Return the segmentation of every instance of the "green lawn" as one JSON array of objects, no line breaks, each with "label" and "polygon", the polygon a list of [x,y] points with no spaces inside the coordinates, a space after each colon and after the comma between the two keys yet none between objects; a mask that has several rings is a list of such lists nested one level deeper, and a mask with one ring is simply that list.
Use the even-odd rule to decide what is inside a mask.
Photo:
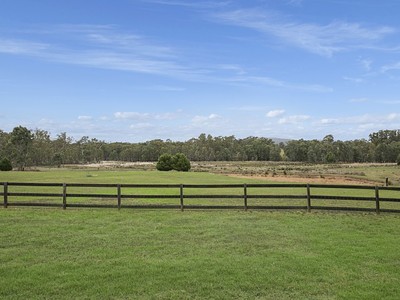
[{"label": "green lawn", "polygon": [[[0,208],[0,298],[19,299],[96,299],[100,298],[113,299],[367,299],[397,299],[400,294],[400,214],[349,213],[289,211],[197,210],[166,210],[104,209],[16,208]],[[204,173],[174,173],[118,171],[53,170],[45,172],[0,172],[0,182],[28,181],[33,182],[140,183],[241,183],[245,180]],[[145,190],[149,194],[155,191]]]},{"label": "green lawn", "polygon": [[74,298],[155,299],[331,299],[397,299],[400,292],[400,237],[398,233],[400,216],[393,215],[281,212],[203,211],[188,211],[184,212],[151,210],[71,209],[65,211],[58,209],[0,209],[0,298],[24,299],[29,298],[70,299]]}]

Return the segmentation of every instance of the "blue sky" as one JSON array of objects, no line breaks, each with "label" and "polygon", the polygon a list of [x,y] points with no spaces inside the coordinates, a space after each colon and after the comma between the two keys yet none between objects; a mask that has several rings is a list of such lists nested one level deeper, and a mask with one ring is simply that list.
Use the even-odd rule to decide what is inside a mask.
[{"label": "blue sky", "polygon": [[400,0],[250,0],[246,1],[138,0],[72,0],[64,1],[42,0],[0,0],[0,129],[7,131],[18,125],[48,130],[53,137],[63,131],[77,139],[86,135],[103,140],[136,142],[156,139],[187,140],[204,132],[217,136],[234,135],[239,138],[251,136],[290,138],[321,139],[329,133],[342,140],[368,138],[369,133],[382,129],[400,129]]}]

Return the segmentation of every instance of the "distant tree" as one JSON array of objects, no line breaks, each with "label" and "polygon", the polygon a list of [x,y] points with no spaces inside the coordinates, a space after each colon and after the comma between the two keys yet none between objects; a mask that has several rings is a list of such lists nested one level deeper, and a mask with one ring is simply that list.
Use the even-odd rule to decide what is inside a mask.
[{"label": "distant tree", "polygon": [[184,154],[180,153],[178,153],[172,157],[172,166],[174,170],[178,171],[182,171],[186,172],[190,170],[191,169],[191,165],[189,160]]},{"label": "distant tree", "polygon": [[13,168],[10,160],[6,159],[8,158],[4,158],[0,160],[0,171],[11,171]]},{"label": "distant tree", "polygon": [[19,126],[14,128],[10,135],[10,142],[12,146],[13,150],[13,155],[19,171],[21,171],[25,168],[28,157],[28,152],[33,140],[33,136],[32,132],[25,127]]},{"label": "distant tree", "polygon": [[335,154],[332,152],[328,152],[325,159],[327,163],[334,163],[336,160]]},{"label": "distant tree", "polygon": [[173,168],[173,158],[171,154],[162,154],[159,158],[157,163],[156,166],[157,170],[162,171],[171,171]]},{"label": "distant tree", "polygon": [[52,158],[52,165],[57,166],[59,168],[60,168],[63,162],[62,157],[63,156],[59,153],[55,153]]}]

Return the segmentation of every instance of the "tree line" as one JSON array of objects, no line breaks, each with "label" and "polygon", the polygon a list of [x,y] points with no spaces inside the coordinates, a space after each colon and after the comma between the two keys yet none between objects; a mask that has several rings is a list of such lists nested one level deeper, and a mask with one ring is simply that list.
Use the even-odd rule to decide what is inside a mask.
[{"label": "tree line", "polygon": [[60,166],[66,164],[91,163],[103,161],[125,161],[129,162],[152,161],[157,161],[160,156],[165,153],[173,155],[180,153],[184,154],[190,161],[293,161],[313,163],[330,163],[343,162],[347,163],[360,162],[400,162],[400,130],[383,130],[369,134],[369,140],[362,139],[347,141],[335,140],[332,135],[327,135],[321,140],[291,140],[286,143],[275,143],[272,139],[261,137],[250,137],[239,139],[234,136],[222,136],[214,137],[203,133],[199,137],[190,139],[186,141],[175,141],[159,139],[138,143],[107,142],[85,136],[78,140],[68,136],[66,132],[61,133],[51,139],[50,132],[40,129],[30,130],[25,127],[17,126],[9,133],[0,130],[0,159],[6,159],[13,163],[14,168],[21,170],[28,166]]}]

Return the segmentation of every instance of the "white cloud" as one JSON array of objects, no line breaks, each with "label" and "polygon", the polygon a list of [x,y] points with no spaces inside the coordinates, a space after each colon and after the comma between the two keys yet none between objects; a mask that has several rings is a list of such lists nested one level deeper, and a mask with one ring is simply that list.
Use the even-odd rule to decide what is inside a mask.
[{"label": "white cloud", "polygon": [[364,79],[360,78],[359,78],[344,76],[343,78],[344,80],[356,83],[360,83],[364,82]]},{"label": "white cloud", "polygon": [[37,55],[42,52],[49,48],[48,44],[20,40],[0,39],[0,53],[14,54]]},{"label": "white cloud", "polygon": [[288,89],[302,90],[303,91],[321,93],[328,93],[333,92],[332,88],[320,85],[314,84],[300,84],[292,83],[280,80],[265,76],[236,76],[238,77],[233,77],[226,80],[227,82],[238,83],[246,83],[264,85],[281,88]]},{"label": "white cloud", "polygon": [[117,112],[113,114],[116,119],[122,119],[139,120],[143,120],[148,119],[150,118],[150,114],[148,113],[129,112]]},{"label": "white cloud", "polygon": [[386,36],[395,32],[393,28],[385,26],[371,28],[365,27],[357,23],[350,23],[342,21],[337,21],[324,25],[308,23],[303,23],[290,20],[286,17],[275,13],[253,9],[242,9],[218,14],[214,15],[216,19],[226,23],[248,28],[255,30],[264,34],[274,36],[283,41],[310,52],[324,56],[331,56],[338,52],[347,51],[356,48],[367,48],[386,37]]},{"label": "white cloud", "polygon": [[219,115],[215,114],[211,114],[207,116],[199,116],[199,115],[192,118],[192,123],[199,124],[210,124],[210,122],[213,122],[222,118]]},{"label": "white cloud", "polygon": [[120,120],[139,120],[143,121],[146,120],[156,120],[160,121],[173,120],[177,119],[182,112],[183,111],[172,112],[167,112],[158,114],[152,113],[127,112],[115,112],[114,114],[114,118]]},{"label": "white cloud", "polygon": [[279,119],[278,123],[281,124],[296,124],[301,123],[310,119],[311,117],[307,115],[292,115],[294,116],[290,116],[283,118]]},{"label": "white cloud", "polygon": [[154,126],[152,124],[148,123],[137,123],[135,124],[131,124],[129,128],[133,130],[145,130],[154,128]]},{"label": "white cloud", "polygon": [[360,62],[363,67],[366,71],[370,71],[371,69],[371,68],[373,61],[369,59],[362,59],[364,60],[360,60]]},{"label": "white cloud", "polygon": [[321,124],[339,124],[348,126],[351,125],[364,125],[362,126],[369,125],[376,126],[376,124],[381,124],[382,126],[387,125],[395,121],[400,121],[400,113],[392,113],[385,115],[374,115],[368,114],[356,116],[347,117],[339,118],[330,118],[322,119],[318,122]]},{"label": "white cloud", "polygon": [[282,115],[285,113],[285,110],[281,110],[283,109],[279,110],[274,110],[270,111],[265,115],[270,118],[274,118]]},{"label": "white cloud", "polygon": [[93,119],[93,117],[89,116],[78,116],[78,120],[83,121],[89,121]]},{"label": "white cloud", "polygon": [[322,124],[330,125],[334,124],[338,124],[339,122],[339,120],[338,119],[330,118],[323,118],[325,119],[321,119],[320,122]]},{"label": "white cloud", "polygon": [[381,71],[384,73],[388,71],[395,70],[400,70],[400,62],[398,62],[388,65],[386,65],[381,68]]}]

